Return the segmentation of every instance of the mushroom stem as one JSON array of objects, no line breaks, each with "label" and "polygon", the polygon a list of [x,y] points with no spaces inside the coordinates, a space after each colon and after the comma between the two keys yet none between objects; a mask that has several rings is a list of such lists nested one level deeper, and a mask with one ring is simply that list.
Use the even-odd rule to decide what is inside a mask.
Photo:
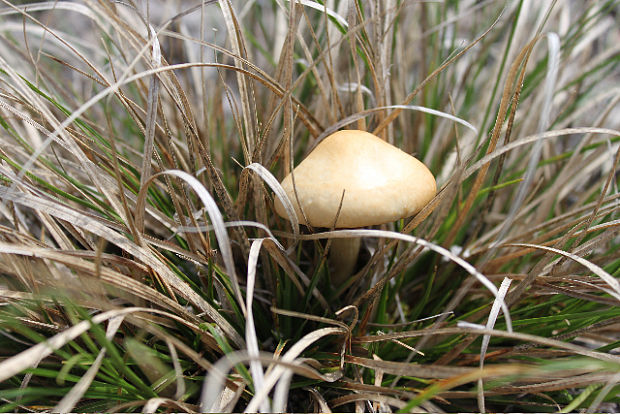
[{"label": "mushroom stem", "polygon": [[329,262],[331,274],[331,280],[334,286],[340,286],[350,277],[355,269],[361,245],[361,238],[335,238],[331,240],[331,245],[329,255]]}]

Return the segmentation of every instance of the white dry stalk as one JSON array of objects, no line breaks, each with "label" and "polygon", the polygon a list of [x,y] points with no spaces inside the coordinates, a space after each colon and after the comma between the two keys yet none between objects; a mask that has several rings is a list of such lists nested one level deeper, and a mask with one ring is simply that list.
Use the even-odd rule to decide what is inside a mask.
[{"label": "white dry stalk", "polygon": [[271,189],[280,200],[282,203],[286,211],[294,233],[297,237],[299,233],[299,221],[292,203],[284,190],[278,180],[274,177],[272,173],[262,165],[258,163],[253,163],[244,168],[256,172],[259,176]]},{"label": "white dry stalk", "polygon": [[292,378],[293,374],[294,374],[292,370],[286,370],[279,380],[275,388],[273,399],[273,412],[282,413],[287,411],[287,403],[289,395],[290,385]]},{"label": "white dry stalk", "polygon": [[[375,412],[391,412],[390,408],[383,402],[378,401],[374,401],[372,408]],[[384,372],[380,368],[375,369],[374,384],[377,388],[382,386]],[[373,353],[372,357],[375,360],[382,360],[379,356]]]},{"label": "white dry stalk", "polygon": [[[256,269],[259,255],[262,244],[265,239],[258,239],[253,241],[249,252],[247,278],[246,297],[246,307],[247,311],[245,331],[246,341],[249,356],[252,358],[259,358],[259,353],[258,340],[257,338],[252,309],[254,288],[256,276]],[[250,360],[250,371],[254,385],[255,393],[263,388],[264,378],[264,373],[260,361],[256,359]],[[272,412],[269,402],[266,398],[260,405],[260,411],[264,413]]]},{"label": "white dry stalk", "polygon": [[181,410],[176,411],[185,412],[194,412],[190,407],[181,402],[177,400],[173,400],[169,398],[154,397],[146,401],[142,409],[142,413],[155,413],[161,405],[166,403],[170,406],[175,406]]},{"label": "white dry stalk", "polygon": [[449,113],[421,106],[413,105],[392,105],[385,108],[392,108],[405,109],[417,111],[430,114],[450,120],[462,125],[471,130],[474,134],[478,134],[478,129],[473,125],[471,123]]},{"label": "white dry stalk", "polygon": [[[486,329],[493,329],[501,307],[501,303],[504,299],[507,293],[511,283],[511,279],[507,278],[504,278],[499,289],[497,298],[495,300],[492,306],[486,326]],[[482,376],[478,380],[478,403],[479,411],[482,413],[486,412],[485,405],[483,383]],[[483,336],[480,354],[480,370],[482,371],[484,367],[484,360],[490,340],[490,335],[487,334]]]},{"label": "white dry stalk", "polygon": [[354,82],[343,82],[336,85],[337,90],[340,92],[346,92],[350,93],[359,92],[368,96],[370,101],[369,107],[375,107],[375,97],[373,91],[364,85],[360,83]]},{"label": "white dry stalk", "polygon": [[186,391],[186,387],[184,379],[183,370],[179,360],[178,355],[176,348],[173,343],[169,338],[166,338],[166,344],[170,352],[170,357],[172,361],[175,373],[177,386],[175,397],[178,401],[182,398]]},{"label": "white dry stalk", "polygon": [[245,389],[245,383],[242,381],[237,381],[236,384],[238,387],[235,391],[227,385],[218,397],[219,408],[216,409],[215,412],[225,412],[229,413],[232,412],[242,394],[244,393]]},{"label": "white dry stalk", "polygon": [[457,327],[467,329],[471,329],[482,330],[487,328],[483,325],[466,321],[458,321],[457,323]]},{"label": "white dry stalk", "polygon": [[620,382],[620,374],[614,374],[608,381],[599,392],[592,402],[588,408],[586,412],[589,413],[595,413],[599,406],[616,385]]},{"label": "white dry stalk", "polygon": [[279,61],[287,35],[288,31],[288,22],[286,14],[287,11],[285,7],[278,2],[279,7],[276,8],[275,16],[274,20],[274,39],[272,49],[272,56],[274,61]]},{"label": "white dry stalk", "polygon": [[150,398],[144,405],[142,411],[142,413],[155,413],[161,405],[162,404],[168,401],[168,399],[164,398]]},{"label": "white dry stalk", "polygon": [[[326,7],[327,6],[314,1],[306,0],[294,0],[295,2],[314,9],[319,11],[324,12],[329,16],[334,18],[340,24],[345,28],[348,28],[348,24],[345,18],[344,18],[333,10]],[[290,1],[292,0],[285,0]]]}]

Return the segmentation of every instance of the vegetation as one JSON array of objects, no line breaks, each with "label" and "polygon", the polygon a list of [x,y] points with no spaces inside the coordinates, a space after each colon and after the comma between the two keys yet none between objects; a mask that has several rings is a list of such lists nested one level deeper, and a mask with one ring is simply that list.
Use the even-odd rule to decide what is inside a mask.
[{"label": "vegetation", "polygon": [[[0,13],[0,411],[255,411],[429,411],[434,412],[503,411],[538,412],[617,411],[620,400],[620,255],[619,218],[620,96],[618,1],[447,1],[440,2],[345,0],[118,2],[87,0],[32,3],[2,1]],[[324,137],[343,127],[370,131],[423,161],[437,177],[439,193],[417,216],[371,229],[348,230],[310,229],[277,217],[272,206],[280,181]],[[332,238],[363,238],[363,250],[354,276],[339,287],[331,283],[327,256]]]}]

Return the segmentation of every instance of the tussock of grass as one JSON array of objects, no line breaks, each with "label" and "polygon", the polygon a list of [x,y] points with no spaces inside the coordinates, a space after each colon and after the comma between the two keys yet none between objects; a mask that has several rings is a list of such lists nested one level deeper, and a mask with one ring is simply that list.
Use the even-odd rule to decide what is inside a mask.
[{"label": "tussock of grass", "polygon": [[[202,2],[46,2],[27,4],[5,1],[0,10],[0,411],[327,411],[618,411],[620,324],[619,186],[620,134],[617,1],[553,2],[262,1],[246,2],[224,0]],[[367,129],[424,161],[438,178],[438,195],[414,217],[372,229],[334,230],[304,228],[278,182],[323,138],[341,128]],[[327,255],[333,238],[363,238],[363,249],[354,275],[340,287],[331,284]],[[289,213],[286,221],[273,212],[273,197],[280,198]]]}]

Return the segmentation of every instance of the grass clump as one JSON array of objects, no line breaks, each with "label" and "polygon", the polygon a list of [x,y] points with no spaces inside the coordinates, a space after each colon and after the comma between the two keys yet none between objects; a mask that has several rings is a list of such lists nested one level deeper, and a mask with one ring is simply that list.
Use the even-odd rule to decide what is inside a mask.
[{"label": "grass clump", "polygon": [[[620,286],[618,165],[620,150],[617,2],[526,2],[288,1],[222,2],[4,2],[0,11],[0,281],[0,410],[5,411],[330,411],[534,411],[618,410]],[[416,217],[366,230],[312,231],[276,217],[272,203],[281,179],[324,137],[341,128],[366,129],[424,161],[437,177],[439,193]],[[341,286],[332,286],[326,257],[332,237],[362,237],[363,248],[354,276]]]}]

